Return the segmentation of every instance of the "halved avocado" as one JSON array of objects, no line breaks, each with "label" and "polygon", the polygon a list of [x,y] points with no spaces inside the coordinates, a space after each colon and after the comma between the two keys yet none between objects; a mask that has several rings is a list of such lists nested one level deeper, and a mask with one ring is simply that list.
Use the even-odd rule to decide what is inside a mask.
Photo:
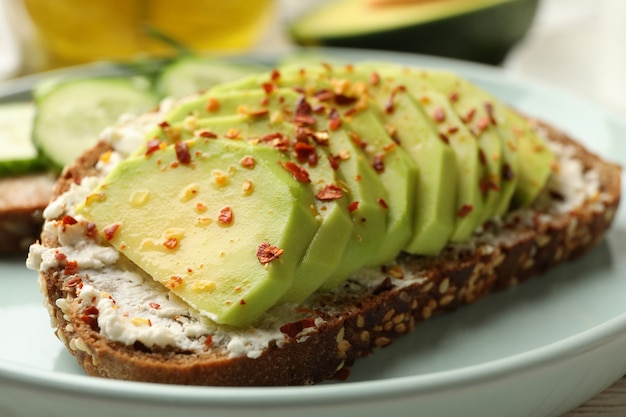
[{"label": "halved avocado", "polygon": [[328,3],[299,18],[290,24],[289,31],[293,39],[301,45],[314,46],[332,46],[405,51],[497,64],[501,62],[510,48],[522,38],[531,25],[539,0],[342,0]]}]

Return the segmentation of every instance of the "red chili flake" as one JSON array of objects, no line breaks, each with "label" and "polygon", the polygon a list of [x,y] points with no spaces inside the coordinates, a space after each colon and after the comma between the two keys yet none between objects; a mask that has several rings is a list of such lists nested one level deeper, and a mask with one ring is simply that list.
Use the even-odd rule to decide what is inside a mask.
[{"label": "red chili flake", "polygon": [[505,180],[512,180],[515,176],[514,172],[513,171],[508,163],[505,163],[502,168],[502,178]]},{"label": "red chili flake", "polygon": [[380,82],[380,75],[376,72],[372,72],[370,75],[369,80],[370,84],[375,86],[379,84]]},{"label": "red chili flake", "polygon": [[462,118],[462,120],[464,123],[468,123],[472,121],[475,115],[476,111],[476,109],[475,108],[471,108]]},{"label": "red chili flake", "polygon": [[465,204],[458,210],[457,215],[457,216],[462,218],[469,214],[473,209],[473,206],[469,204]]},{"label": "red chili flake", "polygon": [[305,329],[308,328],[315,327],[315,318],[306,318],[299,321],[286,324],[280,327],[280,331],[284,334],[293,339]]},{"label": "red chili flake", "polygon": [[459,98],[459,96],[458,92],[453,92],[451,93],[450,93],[449,97],[448,97],[451,102],[457,102]]},{"label": "red chili flake", "polygon": [[240,305],[245,305],[246,303],[244,299],[241,299],[240,301]]},{"label": "red chili flake", "polygon": [[439,133],[439,137],[444,143],[449,145],[450,143],[449,138],[443,133]]},{"label": "red chili flake", "polygon": [[305,183],[310,183],[311,181],[308,173],[305,169],[293,162],[289,161],[284,164],[285,169],[290,172],[295,179],[300,182]]},{"label": "red chili flake", "polygon": [[67,259],[67,256],[64,254],[60,252],[56,252],[55,255],[55,259],[58,261],[63,261]]},{"label": "red chili flake", "polygon": [[261,84],[264,91],[266,94],[270,94],[274,91],[276,87],[274,84],[267,82]]},{"label": "red chili flake", "polygon": [[63,226],[63,230],[65,230],[65,226],[78,224],[78,222],[75,218],[69,215],[65,215],[67,216],[64,216],[61,222]]},{"label": "red chili flake", "polygon": [[444,110],[442,107],[438,107],[434,109],[432,116],[434,121],[438,123],[443,123],[446,119],[446,115]]},{"label": "red chili flake", "polygon": [[67,261],[65,265],[64,272],[67,275],[73,275],[77,273],[79,269],[79,266],[77,261],[73,260],[71,261]]},{"label": "red chili flake", "polygon": [[206,347],[210,347],[211,346],[213,342],[213,338],[212,335],[208,335],[204,343]]},{"label": "red chili flake", "polygon": [[479,161],[483,166],[486,165],[487,161],[487,159],[483,149],[479,149]]},{"label": "red chili flake", "polygon": [[164,286],[170,289],[175,289],[179,287],[183,284],[183,279],[177,275],[173,275],[169,277],[169,279],[164,284]]},{"label": "red chili flake", "polygon": [[387,102],[384,107],[386,113],[389,114],[393,113],[395,109],[394,103],[395,97],[398,92],[402,92],[406,91],[406,87],[401,85],[400,86],[396,86],[392,91],[390,96]]},{"label": "red chili flake", "polygon": [[158,139],[152,139],[146,143],[146,150],[145,155],[148,156],[160,149],[161,145],[161,141]]},{"label": "red chili flake", "polygon": [[453,134],[457,132],[458,132],[459,128],[458,126],[449,126],[447,130],[448,135],[449,134]]},{"label": "red chili flake", "polygon": [[382,198],[378,198],[377,201],[381,207],[385,208],[383,209],[388,209],[389,207],[386,201]]},{"label": "red chili flake", "polygon": [[312,125],[316,123],[315,119],[312,115],[312,108],[303,95],[298,100],[296,104],[295,113],[294,120],[293,118],[294,123],[306,125]]},{"label": "red chili flake", "polygon": [[161,129],[165,129],[170,127],[170,126],[169,122],[165,121],[163,121],[158,124],[158,125]]},{"label": "red chili flake", "polygon": [[337,130],[341,127],[342,123],[339,112],[338,113],[337,109],[334,108],[330,111],[329,116],[329,128],[332,132]]},{"label": "red chili flake", "polygon": [[152,302],[150,302],[149,305],[151,308],[159,310],[161,306],[160,305],[160,304]]},{"label": "red chili flake", "polygon": [[261,264],[265,265],[279,258],[284,252],[284,250],[279,248],[271,245],[267,242],[263,242],[265,243],[260,244],[257,250],[256,254],[257,258]]},{"label": "red chili flake", "polygon": [[316,194],[316,198],[321,201],[330,201],[340,199],[343,195],[341,188],[333,184],[327,185]]},{"label": "red chili flake", "polygon": [[121,225],[117,223],[103,229],[103,231],[105,238],[109,241],[111,241],[114,237],[120,226]]},{"label": "red chili flake", "polygon": [[99,312],[96,306],[90,306],[84,309],[84,313],[87,315],[98,315]]},{"label": "red chili flake", "polygon": [[191,156],[187,142],[183,141],[178,141],[180,142],[176,142],[174,146],[177,159],[181,164],[186,165],[191,162]]},{"label": "red chili flake", "polygon": [[497,125],[497,120],[495,119],[494,110],[493,104],[490,102],[486,102],[485,104],[485,108],[488,115],[490,121],[493,126]]},{"label": "red chili flake", "polygon": [[384,172],[385,171],[385,167],[384,160],[385,155],[381,153],[374,155],[374,159],[372,165],[375,171],[380,174]]},{"label": "red chili flake", "polygon": [[356,106],[349,109],[344,112],[344,116],[349,117],[355,114],[358,110]]},{"label": "red chili flake", "polygon": [[330,164],[333,169],[333,170],[337,170],[339,168],[339,164],[342,160],[342,158],[340,156],[336,155],[329,155],[328,158]]},{"label": "red chili flake", "polygon": [[256,161],[255,160],[252,156],[244,156],[240,161],[241,166],[249,169],[253,169],[255,166]]},{"label": "red chili flake", "polygon": [[395,95],[392,93],[385,105],[384,108],[385,113],[387,114],[391,114],[394,112],[395,108],[394,103]]},{"label": "red chili flake", "polygon": [[218,216],[218,221],[222,224],[223,224],[227,225],[232,223],[233,219],[233,213],[231,207],[227,206],[221,209]]},{"label": "red chili flake", "polygon": [[294,151],[299,162],[303,163],[307,161],[311,167],[317,165],[318,157],[315,146],[299,141],[294,144]]},{"label": "red chili flake", "polygon": [[479,183],[479,187],[481,191],[482,194],[486,194],[488,191],[488,182],[485,178],[481,178],[480,182]]},{"label": "red chili flake", "polygon": [[271,80],[273,81],[277,81],[280,79],[281,75],[277,68],[271,71]]},{"label": "red chili flake", "polygon": [[218,135],[214,133],[209,130],[202,130],[197,134],[198,136],[203,138],[214,139],[218,137]]},{"label": "red chili flake", "polygon": [[358,201],[354,201],[349,204],[348,208],[351,213],[357,210],[359,205],[359,203]]},{"label": "red chili flake", "polygon": [[490,122],[488,117],[482,117],[477,121],[476,126],[481,134],[483,132],[489,127]]},{"label": "red chili flake", "polygon": [[336,94],[334,97],[334,101],[336,104],[341,106],[348,105],[352,104],[358,101],[358,97],[353,97],[342,94]]},{"label": "red chili flake", "polygon": [[71,288],[78,286],[80,287],[82,283],[82,277],[78,276],[74,276],[67,281],[67,286]]},{"label": "red chili flake", "polygon": [[259,138],[259,142],[270,143],[271,146],[278,150],[282,151],[286,151],[289,147],[289,142],[288,138],[281,133],[276,132],[274,133],[267,134]]},{"label": "red chili flake", "polygon": [[331,90],[327,89],[321,89],[323,90],[316,91],[313,95],[317,100],[322,101],[326,101],[330,100],[334,97],[334,93]]},{"label": "red chili flake", "polygon": [[359,148],[364,149],[366,148],[367,144],[356,132],[350,130],[349,135],[349,136],[354,144],[359,147]]},{"label": "red chili flake", "polygon": [[175,249],[178,245],[178,240],[175,238],[169,238],[163,242],[163,246],[170,250]]},{"label": "red chili flake", "polygon": [[268,106],[270,103],[269,97],[265,97],[261,100],[260,104],[263,106]]},{"label": "red chili flake", "polygon": [[97,228],[96,224],[92,222],[88,222],[85,229],[85,236],[89,237],[93,237],[97,235]]}]

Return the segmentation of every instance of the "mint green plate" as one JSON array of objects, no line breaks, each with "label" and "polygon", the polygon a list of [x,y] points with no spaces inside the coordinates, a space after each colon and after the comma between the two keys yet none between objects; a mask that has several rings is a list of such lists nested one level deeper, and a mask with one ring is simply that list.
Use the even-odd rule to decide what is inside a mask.
[{"label": "mint green plate", "polygon": [[[348,381],[305,387],[275,388],[216,388],[177,386],[114,381],[87,377],[54,337],[33,272],[26,269],[22,258],[0,258],[0,416],[94,417],[107,416],[131,417],[252,416],[307,416],[334,415],[363,417],[389,415],[509,417],[526,416],[558,416],[593,396],[626,373],[626,255],[626,219],[622,208],[608,237],[583,259],[558,267],[546,275],[445,316],[438,317],[418,326],[414,332],[368,358],[360,360],[352,369]],[[508,76],[498,69],[460,62],[414,55],[368,51],[324,50],[326,54],[348,60],[371,59],[452,69],[478,83],[521,110],[561,127],[593,150],[613,161],[626,161],[626,122],[600,107],[552,87]],[[0,85],[0,100],[25,98],[38,76]],[[104,64],[69,70],[85,74],[118,71]]]}]

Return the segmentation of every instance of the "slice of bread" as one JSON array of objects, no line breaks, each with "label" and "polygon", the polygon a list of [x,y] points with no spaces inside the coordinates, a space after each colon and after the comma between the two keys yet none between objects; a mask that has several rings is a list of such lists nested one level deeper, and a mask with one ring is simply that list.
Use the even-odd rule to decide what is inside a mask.
[{"label": "slice of bread", "polygon": [[38,239],[43,221],[42,212],[53,197],[53,191],[56,178],[53,174],[43,172],[22,175],[13,177],[0,178],[0,254],[11,254],[26,253],[30,245]]},{"label": "slice of bread", "polygon": [[47,209],[41,244],[31,247],[28,267],[40,270],[40,282],[57,335],[89,375],[128,380],[179,384],[241,386],[311,384],[345,375],[355,360],[389,344],[396,338],[411,332],[416,324],[440,312],[449,311],[542,273],[560,263],[583,255],[600,241],[613,221],[620,199],[621,168],[603,160],[560,131],[544,123],[536,122],[559,159],[553,177],[533,207],[513,210],[503,219],[489,223],[466,244],[449,246],[437,257],[398,256],[397,264],[383,270],[365,270],[332,293],[318,293],[301,305],[274,306],[255,326],[248,329],[225,328],[211,323],[138,271],[104,244],[96,243],[89,225],[72,218],[70,194],[80,194],[81,187],[90,188],[87,178],[100,174],[100,158],[114,148],[111,143],[101,142],[65,171],[56,187],[57,200]]}]

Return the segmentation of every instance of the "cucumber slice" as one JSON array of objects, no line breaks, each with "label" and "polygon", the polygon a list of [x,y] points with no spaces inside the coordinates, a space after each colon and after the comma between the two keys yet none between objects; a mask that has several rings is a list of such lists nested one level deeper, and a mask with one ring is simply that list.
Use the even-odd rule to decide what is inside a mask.
[{"label": "cucumber slice", "polygon": [[34,111],[34,105],[29,102],[15,102],[0,105],[0,148],[2,151],[0,154],[0,177],[18,175],[34,171],[42,168],[43,164],[38,152],[31,140],[32,122]]},{"label": "cucumber slice", "polygon": [[234,80],[250,74],[268,70],[264,66],[254,63],[205,57],[191,56],[187,56],[177,60],[168,66],[162,71],[157,83],[157,90],[162,96],[181,97],[191,94],[201,92],[221,83]]},{"label": "cucumber slice", "polygon": [[112,77],[106,78],[78,79],[60,82],[53,85],[48,84],[34,91],[36,109],[33,130],[33,143],[55,168],[61,168],[75,160],[87,149],[95,144],[102,130],[116,122],[123,113],[141,114],[157,106],[158,100],[145,79],[141,78],[132,78]]}]

